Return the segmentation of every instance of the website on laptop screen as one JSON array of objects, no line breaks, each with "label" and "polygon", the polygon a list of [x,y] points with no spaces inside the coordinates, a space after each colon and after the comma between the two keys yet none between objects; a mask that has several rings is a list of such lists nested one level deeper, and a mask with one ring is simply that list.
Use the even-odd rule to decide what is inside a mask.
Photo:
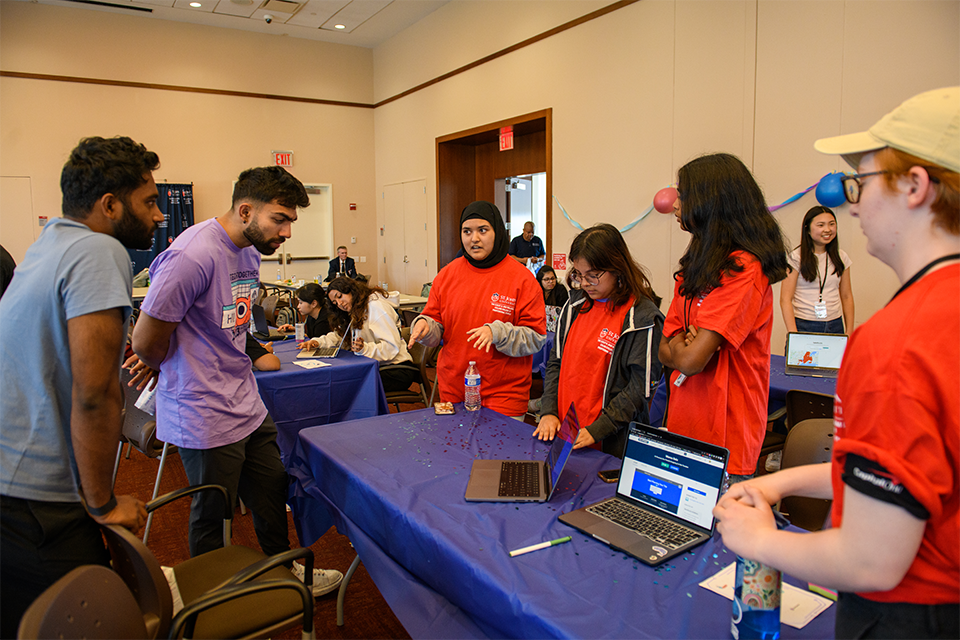
[{"label": "website on laptop screen", "polygon": [[709,530],[713,522],[712,510],[716,503],[722,483],[724,468],[723,462],[719,457],[684,448],[642,432],[631,431],[627,445],[617,492]]},{"label": "website on laptop screen", "polygon": [[820,368],[839,369],[840,367],[847,340],[847,336],[841,334],[833,335],[791,333],[788,347],[787,360],[787,365],[808,368]]}]

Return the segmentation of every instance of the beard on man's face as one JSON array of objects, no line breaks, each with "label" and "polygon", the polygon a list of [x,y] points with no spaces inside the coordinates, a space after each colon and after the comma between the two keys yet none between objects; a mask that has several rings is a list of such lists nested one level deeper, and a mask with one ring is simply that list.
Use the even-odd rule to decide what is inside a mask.
[{"label": "beard on man's face", "polygon": [[243,233],[244,237],[263,255],[273,255],[279,247],[274,247],[271,243],[282,243],[285,239],[278,237],[267,239],[259,226],[256,217],[254,216],[248,226],[244,228]]},{"label": "beard on man's face", "polygon": [[147,223],[137,217],[134,213],[130,202],[124,198],[120,198],[123,208],[123,213],[119,221],[114,224],[114,235],[126,248],[138,250],[148,250],[153,246],[154,234],[159,225],[153,222]]}]

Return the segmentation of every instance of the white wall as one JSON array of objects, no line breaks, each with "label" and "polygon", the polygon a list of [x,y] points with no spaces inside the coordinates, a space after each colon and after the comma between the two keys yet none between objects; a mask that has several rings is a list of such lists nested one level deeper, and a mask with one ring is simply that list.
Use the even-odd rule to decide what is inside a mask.
[{"label": "white wall", "polygon": [[[194,182],[197,222],[214,217],[229,209],[232,182],[244,168],[272,164],[272,150],[294,150],[292,173],[305,182],[334,184],[334,245],[347,244],[352,255],[368,255],[368,266],[376,252],[372,109],[138,88],[102,86],[6,77],[0,79],[0,175],[31,177],[34,215],[60,216],[59,173],[68,154],[81,137],[127,135],[160,154],[161,168],[154,174],[158,182]],[[3,70],[22,72],[208,88],[366,103],[372,103],[372,53],[368,49],[71,8],[0,2],[0,58]],[[4,237],[11,225],[18,225],[17,212],[5,210],[0,213]],[[17,228],[17,233],[32,234],[32,228]],[[349,211],[349,203],[357,203],[357,211]],[[350,236],[358,236],[357,245],[350,244]]]},{"label": "white wall", "polygon": [[[436,137],[548,107],[553,109],[553,189],[571,216],[585,226],[602,221],[623,227],[649,206],[656,191],[674,181],[677,168],[699,154],[720,151],[735,153],[752,167],[771,205],[779,203],[841,167],[838,159],[815,153],[814,139],[864,129],[908,97],[929,88],[960,84],[960,4],[954,0],[908,1],[644,0],[378,108],[375,115],[376,181],[378,185],[426,176],[428,186],[429,260],[436,261]],[[514,43],[569,20],[567,2],[510,3],[521,8],[505,20],[502,1],[452,2],[375,50],[375,93],[380,100],[462,65],[465,57],[480,58],[506,46],[501,31],[508,24]],[[672,274],[689,238],[670,217],[653,213],[625,235],[634,255],[651,270],[655,289],[668,300],[672,294]],[[858,322],[863,322],[885,303],[897,287],[892,272],[867,254],[855,220],[840,214],[840,245],[851,255]],[[777,213],[790,243],[796,243],[803,213],[814,204],[812,194]],[[576,231],[553,205],[553,250],[565,253]],[[778,308],[773,350],[782,353],[784,330]]]}]

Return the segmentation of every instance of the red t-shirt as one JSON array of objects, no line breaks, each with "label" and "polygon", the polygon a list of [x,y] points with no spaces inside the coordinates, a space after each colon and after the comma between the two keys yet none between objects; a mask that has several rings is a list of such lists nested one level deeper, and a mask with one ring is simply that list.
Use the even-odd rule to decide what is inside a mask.
[{"label": "red t-shirt", "polygon": [[[732,254],[744,268],[742,272],[722,275],[719,287],[690,302],[679,294],[680,279],[676,284],[674,297],[664,323],[664,337],[669,338],[685,330],[687,324],[719,333],[725,339],[722,345],[699,374],[688,377],[680,387],[671,386],[668,413],[668,427],[670,431],[725,447],[730,451],[728,473],[739,475],[752,474],[755,470],[765,431],[769,390],[770,347],[773,319],[773,291],[757,259],[751,254],[739,251]],[[671,383],[680,375],[674,370]]]},{"label": "red t-shirt", "polygon": [[509,257],[489,269],[477,269],[462,257],[454,260],[441,270],[434,280],[427,305],[421,313],[444,325],[443,345],[438,362],[439,393],[442,401],[462,402],[464,394],[464,374],[470,360],[475,360],[481,376],[482,405],[509,416],[526,414],[532,373],[532,356],[508,357],[491,346],[489,353],[477,349],[467,341],[467,331],[498,320],[517,326],[530,327],[543,336],[546,332],[545,313],[542,291],[535,277],[520,263]]},{"label": "red t-shirt", "polygon": [[632,297],[628,304],[623,305],[611,313],[606,302],[595,302],[589,312],[577,314],[568,332],[562,357],[558,389],[558,407],[562,421],[572,401],[575,405],[580,425],[589,425],[597,419],[603,406],[603,397],[611,356],[621,332],[626,314],[632,307],[635,301]]},{"label": "red t-shirt", "polygon": [[[861,457],[856,469],[849,473],[870,484],[861,485],[862,493],[903,506],[906,493],[929,514],[919,552],[901,583],[890,591],[859,594],[874,601],[926,604],[957,603],[960,598],[960,523],[958,516],[958,485],[960,481],[960,280],[960,265],[950,265],[929,273],[899,295],[854,332],[848,344],[838,380],[835,407],[835,439],[832,464],[833,503],[832,526],[842,526],[844,483],[856,488],[857,478],[841,478],[849,456]],[[873,473],[861,470],[875,465]]]}]

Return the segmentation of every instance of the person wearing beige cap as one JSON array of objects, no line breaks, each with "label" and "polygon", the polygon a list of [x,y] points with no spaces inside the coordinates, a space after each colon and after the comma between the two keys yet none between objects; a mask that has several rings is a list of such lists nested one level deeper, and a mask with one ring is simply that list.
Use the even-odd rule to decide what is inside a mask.
[{"label": "person wearing beige cap", "polygon": [[[733,486],[714,510],[725,546],[732,551],[773,566],[796,577],[839,590],[836,638],[960,638],[960,387],[960,121],[960,86],[931,91],[912,97],[865,132],[816,141],[817,151],[840,155],[858,172],[842,179],[851,215],[859,219],[870,253],[895,270],[902,286],[889,303],[855,331],[848,345],[838,381],[834,409],[834,443],[831,463],[792,468]],[[790,494],[832,500],[832,528],[803,534],[777,530],[769,505]]]}]

